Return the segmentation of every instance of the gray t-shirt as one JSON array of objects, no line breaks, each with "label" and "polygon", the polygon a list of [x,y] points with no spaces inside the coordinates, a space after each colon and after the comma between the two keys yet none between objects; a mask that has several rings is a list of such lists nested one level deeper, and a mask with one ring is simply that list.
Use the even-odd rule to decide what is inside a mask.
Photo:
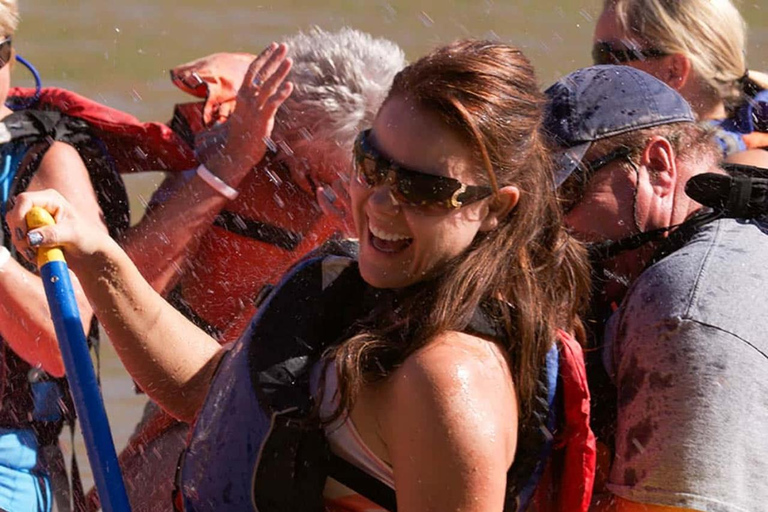
[{"label": "gray t-shirt", "polygon": [[727,219],[708,224],[683,247],[646,270],[634,284],[606,327],[606,366],[618,389],[618,418],[615,455],[608,486],[612,493],[629,500],[706,511],[768,511],[768,226]]}]

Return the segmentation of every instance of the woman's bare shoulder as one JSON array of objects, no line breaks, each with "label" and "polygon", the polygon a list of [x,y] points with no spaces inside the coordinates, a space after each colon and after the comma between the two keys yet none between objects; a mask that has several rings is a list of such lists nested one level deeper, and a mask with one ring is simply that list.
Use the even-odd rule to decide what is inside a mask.
[{"label": "woman's bare shoulder", "polygon": [[479,378],[485,381],[489,379],[499,382],[508,382],[511,386],[511,377],[507,360],[501,346],[488,340],[467,333],[452,331],[447,331],[438,335],[421,348],[408,357],[396,373],[413,378],[438,379],[444,384],[449,384],[459,376],[462,382],[468,378]]},{"label": "woman's bare shoulder", "polygon": [[505,430],[517,424],[517,405],[514,386],[509,366],[500,346],[487,340],[462,332],[446,332],[437,336],[426,345],[409,356],[392,375],[387,386],[390,404],[405,414],[419,416],[424,420],[437,416],[451,424],[451,429],[461,424],[477,435],[477,429],[493,431],[498,435],[500,430]]},{"label": "woman's bare shoulder", "polygon": [[498,509],[503,501],[507,471],[513,460],[517,441],[517,404],[509,368],[500,348],[491,342],[465,333],[447,332],[438,336],[425,346],[408,357],[387,381],[386,401],[379,411],[380,432],[394,470],[399,503],[403,503],[403,509],[419,510],[431,507],[437,509],[460,508],[470,510]]}]

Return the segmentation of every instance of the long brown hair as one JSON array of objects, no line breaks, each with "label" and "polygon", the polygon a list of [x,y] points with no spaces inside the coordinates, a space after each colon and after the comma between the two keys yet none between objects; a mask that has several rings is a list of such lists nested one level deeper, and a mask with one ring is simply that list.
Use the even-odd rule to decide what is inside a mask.
[{"label": "long brown hair", "polygon": [[579,315],[586,305],[589,287],[589,272],[583,248],[564,231],[554,189],[550,152],[541,130],[544,100],[529,61],[518,49],[498,42],[466,40],[437,49],[398,73],[387,99],[403,97],[436,114],[475,148],[480,163],[478,180],[496,188],[514,184],[521,192],[516,208],[491,231],[479,233],[468,249],[445,265],[437,277],[412,287],[365,323],[363,330],[334,349],[331,355],[338,371],[340,399],[338,413],[351,410],[360,385],[385,378],[407,357],[444,331],[464,331],[481,302],[502,297],[512,308],[502,308],[507,337],[499,341],[507,352],[523,415],[528,413],[544,356],[556,338],[557,328],[582,334]]}]

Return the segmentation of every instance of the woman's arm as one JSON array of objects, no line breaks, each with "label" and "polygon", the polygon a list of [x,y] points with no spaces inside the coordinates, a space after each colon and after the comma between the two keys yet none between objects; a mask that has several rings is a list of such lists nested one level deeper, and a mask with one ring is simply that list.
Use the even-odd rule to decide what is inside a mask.
[{"label": "woman's arm", "polygon": [[[28,271],[15,261],[9,261],[0,272],[0,289],[3,299],[0,303],[0,332],[3,338],[19,356],[32,365],[40,364],[47,373],[57,377],[63,376],[64,369],[42,282],[38,276]],[[107,231],[87,169],[76,150],[65,143],[54,142],[45,154],[27,189],[31,191],[52,188],[75,204],[79,216],[103,233]],[[84,329],[88,331],[93,314],[90,306],[77,280],[73,279],[73,286],[80,311]]]},{"label": "woman's arm", "polygon": [[379,413],[381,435],[394,471],[398,508],[401,512],[424,511],[502,511],[506,487],[506,476],[516,450],[518,413],[515,391],[507,364],[498,346],[491,342],[466,334],[453,332],[444,334],[411,356],[391,377],[387,385],[385,405]]},{"label": "woman's arm", "polygon": [[14,240],[18,249],[25,252],[31,248],[26,237],[25,215],[34,206],[42,207],[53,214],[57,224],[33,230],[42,236],[40,247],[62,246],[70,267],[78,277],[81,286],[126,368],[142,389],[171,414],[185,421],[192,420],[207,394],[209,384],[221,353],[219,344],[187,320],[160,297],[143,278],[128,256],[106,232],[103,226],[90,223],[55,190],[23,193],[17,197],[15,206],[6,216],[12,231],[19,229],[25,235],[22,240]]},{"label": "woman's arm", "polygon": [[[213,129],[207,138],[219,145],[223,139],[224,145],[202,155],[201,159],[211,172],[235,190],[248,173],[266,155],[265,139],[271,135],[276,110],[292,92],[292,84],[284,81],[291,67],[291,60],[286,58],[287,46],[273,43],[256,58],[247,71],[237,95],[236,109],[225,124]],[[173,287],[178,273],[190,254],[194,254],[199,238],[211,224],[216,215],[229,201],[198,176],[194,176],[167,201],[157,206],[123,236],[121,244],[155,290],[164,293]],[[225,139],[217,136],[227,134]]]}]

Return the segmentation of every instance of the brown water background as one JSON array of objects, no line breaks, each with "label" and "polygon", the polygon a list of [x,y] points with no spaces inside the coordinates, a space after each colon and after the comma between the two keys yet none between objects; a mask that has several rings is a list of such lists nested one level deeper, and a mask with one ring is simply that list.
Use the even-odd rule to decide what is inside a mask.
[{"label": "brown water background", "polygon": [[[271,41],[314,25],[331,30],[347,25],[396,41],[412,60],[436,45],[462,37],[484,37],[508,41],[521,47],[536,65],[542,87],[572,70],[590,63],[589,54],[593,27],[601,4],[599,0],[478,1],[462,0],[328,0],[323,2],[308,0],[218,0],[20,0],[22,20],[14,42],[18,52],[35,64],[46,86],[62,86],[148,121],[167,121],[175,103],[190,100],[171,84],[167,71],[176,65],[219,51],[242,51],[256,53]],[[145,398],[134,393],[132,384],[108,343],[103,343],[101,373],[104,396],[117,448],[124,446],[140,414]],[[749,64],[755,70],[768,70],[768,2],[744,2],[739,6],[750,27]],[[161,177],[159,173],[127,177],[134,219],[141,215],[143,198],[147,198]],[[14,85],[32,85],[30,75],[19,65],[12,76]],[[77,449],[86,484],[91,479],[82,445]]]}]

